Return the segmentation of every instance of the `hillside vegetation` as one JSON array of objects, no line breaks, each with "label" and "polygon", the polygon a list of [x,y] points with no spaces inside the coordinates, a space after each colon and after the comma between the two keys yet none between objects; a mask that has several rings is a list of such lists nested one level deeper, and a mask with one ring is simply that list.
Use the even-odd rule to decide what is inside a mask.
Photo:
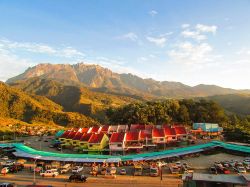
[{"label": "hillside vegetation", "polygon": [[40,122],[49,123],[51,122],[60,125],[67,126],[65,125],[72,126],[86,126],[95,124],[99,124],[93,119],[78,113],[67,112],[63,112],[61,106],[51,101],[47,98],[42,96],[30,95],[19,90],[8,86],[1,82],[0,83],[0,117],[17,119],[18,120],[29,123]]},{"label": "hillside vegetation", "polygon": [[219,95],[208,97],[208,99],[215,101],[221,105],[226,110],[232,113],[235,113],[241,115],[250,115],[250,95],[246,94],[231,94],[229,95]]}]

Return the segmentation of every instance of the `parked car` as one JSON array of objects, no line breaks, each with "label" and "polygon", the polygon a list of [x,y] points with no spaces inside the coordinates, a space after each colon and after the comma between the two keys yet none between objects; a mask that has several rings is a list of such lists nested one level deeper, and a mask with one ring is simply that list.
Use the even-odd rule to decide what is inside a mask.
[{"label": "parked car", "polygon": [[67,164],[62,167],[60,172],[62,173],[60,174],[67,173],[71,168],[71,164]]},{"label": "parked car", "polygon": [[59,175],[59,173],[57,171],[53,170],[47,170],[44,172],[40,173],[40,176],[45,177],[55,177]]},{"label": "parked car", "polygon": [[102,174],[100,175],[105,175],[107,173],[107,169],[106,168],[102,168],[100,173]]},{"label": "parked car", "polygon": [[120,175],[126,175],[126,169],[122,168],[120,171]]},{"label": "parked car", "polygon": [[83,171],[83,167],[81,166],[76,166],[72,169],[72,173],[78,173],[82,171]]},{"label": "parked car", "polygon": [[110,172],[110,174],[116,174],[116,168],[115,167],[111,167]]},{"label": "parked car", "polygon": [[74,174],[69,177],[69,182],[86,182],[87,181],[87,177],[84,175]]},{"label": "parked car", "polygon": [[4,156],[0,159],[4,160],[8,160],[9,159],[8,156]]},{"label": "parked car", "polygon": [[158,167],[150,167],[150,176],[155,177],[159,176],[159,171]]},{"label": "parked car", "polygon": [[210,171],[211,174],[218,174],[217,169],[214,167],[210,167],[209,171]]},{"label": "parked car", "polygon": [[235,171],[239,173],[246,173],[246,169],[244,167],[240,166],[239,166],[235,168]]},{"label": "parked car", "polygon": [[1,174],[7,174],[9,171],[9,167],[3,167],[1,170]]},{"label": "parked car", "polygon": [[0,187],[16,187],[16,184],[14,183],[0,183]]},{"label": "parked car", "polygon": [[220,168],[222,167],[218,167],[216,168],[218,173],[225,174],[230,174],[230,170],[228,170],[228,169],[224,167]]}]

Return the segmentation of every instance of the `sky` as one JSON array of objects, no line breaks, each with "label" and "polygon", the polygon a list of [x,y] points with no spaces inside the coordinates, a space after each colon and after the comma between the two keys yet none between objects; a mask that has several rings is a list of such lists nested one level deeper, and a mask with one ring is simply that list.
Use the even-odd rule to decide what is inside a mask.
[{"label": "sky", "polygon": [[4,81],[23,72],[29,67],[42,63],[63,64],[67,63],[72,64],[83,62],[89,64],[98,64],[119,73],[131,73],[144,78],[151,78],[161,81],[176,81],[193,86],[200,84],[211,84],[238,89],[250,89],[250,0],[244,0],[177,0],[128,0],[124,1],[110,0],[32,0],[0,0],[0,80]]}]

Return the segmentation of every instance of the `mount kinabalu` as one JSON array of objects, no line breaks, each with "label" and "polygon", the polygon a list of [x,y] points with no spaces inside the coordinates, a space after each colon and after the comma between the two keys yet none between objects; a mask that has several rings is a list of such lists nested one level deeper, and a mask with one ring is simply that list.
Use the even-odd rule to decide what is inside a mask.
[{"label": "mount kinabalu", "polygon": [[203,84],[192,87],[178,82],[158,81],[151,79],[144,79],[132,74],[121,74],[115,73],[108,69],[102,67],[98,65],[92,65],[81,63],[72,65],[68,64],[40,64],[33,67],[29,68],[23,73],[15,77],[9,79],[6,83],[13,83],[17,81],[24,80],[32,78],[37,77],[44,79],[52,79],[58,81],[62,83],[73,84],[79,84],[90,88],[97,91],[104,92],[109,92],[122,94],[141,95],[146,95],[156,97],[170,97],[174,98],[189,97],[195,97],[217,95],[230,94],[246,92],[247,91],[236,90],[227,88],[223,88],[215,85],[203,85]]}]

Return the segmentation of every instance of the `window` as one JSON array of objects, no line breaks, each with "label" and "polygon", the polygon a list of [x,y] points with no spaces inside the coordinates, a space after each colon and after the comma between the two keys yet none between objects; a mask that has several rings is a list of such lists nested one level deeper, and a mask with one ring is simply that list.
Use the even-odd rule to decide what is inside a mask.
[{"label": "window", "polygon": [[89,147],[90,147],[94,146],[90,144]]},{"label": "window", "polygon": [[117,147],[122,147],[122,144],[117,144]]},{"label": "window", "polygon": [[172,137],[172,139],[176,139],[176,137]]}]

